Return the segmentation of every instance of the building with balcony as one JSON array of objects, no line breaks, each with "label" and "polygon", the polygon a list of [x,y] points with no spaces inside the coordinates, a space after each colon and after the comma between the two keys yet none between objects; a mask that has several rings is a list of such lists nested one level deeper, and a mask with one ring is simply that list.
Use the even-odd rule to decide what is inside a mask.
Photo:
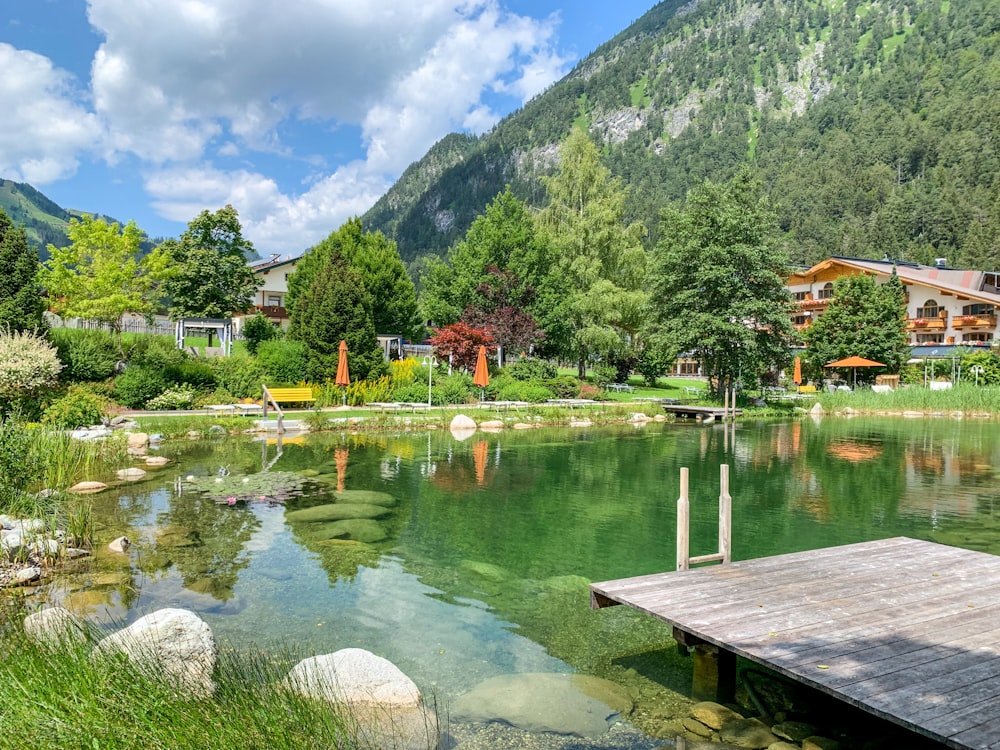
[{"label": "building with balcony", "polygon": [[988,346],[997,340],[997,312],[1000,307],[1000,273],[948,268],[943,258],[934,266],[887,260],[878,261],[843,257],[831,257],[808,269],[789,274],[786,284],[795,302],[792,322],[801,330],[825,310],[833,296],[833,283],[837,278],[865,273],[875,276],[877,282],[884,283],[895,270],[906,291],[907,329],[911,346],[942,348],[980,346]]},{"label": "building with balcony", "polygon": [[256,276],[262,281],[262,285],[256,293],[254,301],[254,310],[251,315],[259,311],[273,323],[282,327],[288,327],[288,317],[285,305],[285,300],[288,290],[287,279],[294,271],[297,263],[301,260],[301,256],[285,258],[274,254],[270,259],[251,263],[251,268]]}]

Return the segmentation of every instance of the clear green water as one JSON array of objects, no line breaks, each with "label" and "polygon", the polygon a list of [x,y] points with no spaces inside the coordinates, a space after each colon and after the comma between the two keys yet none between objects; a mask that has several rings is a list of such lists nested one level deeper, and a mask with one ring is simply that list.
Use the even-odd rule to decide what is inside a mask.
[{"label": "clear green water", "polygon": [[[739,559],[902,535],[1000,554],[1000,427],[989,422],[860,418],[740,425],[729,434],[724,428],[653,424],[637,427],[508,431],[458,441],[446,432],[388,435],[316,434],[286,445],[272,472],[319,472],[307,494],[282,504],[219,505],[181,481],[184,476],[251,475],[261,470],[263,445],[250,439],[168,443],[156,452],[176,462],[141,482],[93,498],[102,526],[100,546],[124,532],[134,543],[126,556],[103,552],[55,594],[93,617],[121,623],[167,605],[189,608],[205,618],[223,643],[309,655],[357,645],[395,661],[426,692],[446,701],[486,678],[507,672],[583,671],[623,682],[648,703],[669,701],[689,689],[690,665],[673,651],[666,627],[622,608],[591,612],[586,583],[672,569],[675,561],[675,511],[680,466],[691,469],[693,555],[714,551],[719,464],[730,463],[733,501],[733,554]],[[372,545],[321,539],[316,526],[286,519],[290,511],[330,502],[345,455],[344,488],[389,493],[396,504],[364,527],[386,536]]]}]

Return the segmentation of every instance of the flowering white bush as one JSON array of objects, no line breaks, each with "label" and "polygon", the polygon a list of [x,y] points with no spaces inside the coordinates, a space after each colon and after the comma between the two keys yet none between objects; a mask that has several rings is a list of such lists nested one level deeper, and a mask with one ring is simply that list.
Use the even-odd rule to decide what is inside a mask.
[{"label": "flowering white bush", "polygon": [[42,337],[32,333],[0,330],[0,397],[11,398],[29,393],[53,384],[62,368],[55,349]]}]

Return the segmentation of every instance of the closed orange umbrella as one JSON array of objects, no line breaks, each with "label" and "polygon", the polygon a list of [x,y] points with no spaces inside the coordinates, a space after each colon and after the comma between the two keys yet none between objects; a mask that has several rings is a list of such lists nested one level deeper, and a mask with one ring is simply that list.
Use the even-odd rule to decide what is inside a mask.
[{"label": "closed orange umbrella", "polygon": [[479,351],[473,379],[473,383],[477,386],[483,389],[489,384],[489,376],[485,346],[481,345]]},{"label": "closed orange umbrella", "polygon": [[343,492],[345,488],[346,476],[349,452],[347,448],[335,448],[335,456],[337,480],[337,492]]},{"label": "closed orange umbrella", "polygon": [[801,361],[799,357],[795,357],[794,362],[794,367],[793,382],[797,385],[801,385],[802,381],[801,365]]},{"label": "closed orange umbrella", "polygon": [[346,387],[350,385],[350,381],[347,352],[348,348],[345,340],[341,340],[339,347],[338,368],[335,382],[337,386],[344,388],[344,403],[346,406]]}]

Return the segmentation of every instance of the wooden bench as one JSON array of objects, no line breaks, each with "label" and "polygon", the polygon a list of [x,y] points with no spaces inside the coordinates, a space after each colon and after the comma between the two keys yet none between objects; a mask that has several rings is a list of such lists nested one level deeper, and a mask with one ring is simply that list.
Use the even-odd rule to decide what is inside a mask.
[{"label": "wooden bench", "polygon": [[817,394],[817,389],[815,385],[799,385],[797,391],[800,394]]},{"label": "wooden bench", "polygon": [[280,406],[281,403],[310,403],[316,401],[312,388],[308,386],[298,387],[278,387],[270,388],[264,384],[262,402],[262,419],[266,421],[269,402],[273,406],[278,415],[277,421],[279,434],[284,432],[283,423],[284,413]]}]

